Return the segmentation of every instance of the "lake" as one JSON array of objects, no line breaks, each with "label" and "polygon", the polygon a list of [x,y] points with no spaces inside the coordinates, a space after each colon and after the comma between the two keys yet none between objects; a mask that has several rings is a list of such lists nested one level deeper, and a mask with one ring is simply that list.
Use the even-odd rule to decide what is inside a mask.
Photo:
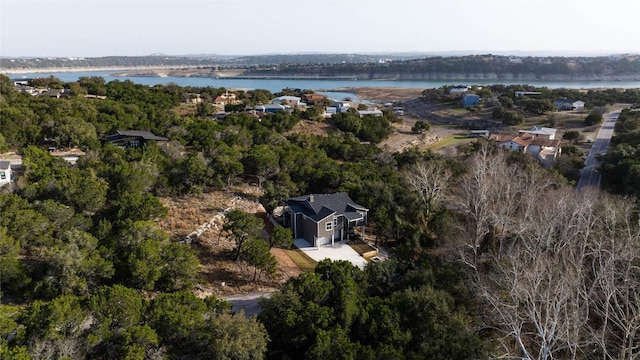
[{"label": "lake", "polygon": [[[254,79],[223,79],[192,77],[142,77],[132,76],[116,77],[111,75],[115,71],[84,71],[80,72],[60,72],[15,74],[7,73],[6,75],[12,79],[45,77],[54,76],[65,82],[71,82],[76,81],[81,77],[101,76],[108,82],[115,80],[130,80],[136,84],[151,85],[174,83],[180,86],[228,88],[226,89],[265,89],[275,93],[287,88],[306,89],[317,91],[351,87],[387,87],[410,88],[436,88],[446,85],[460,84],[469,85],[489,85],[496,84],[515,85],[524,83],[538,87],[582,89],[597,88],[640,88],[640,81],[518,81],[496,80],[440,80],[418,81],[380,80],[320,80]],[[341,95],[353,97],[353,94],[342,92],[331,92],[327,94],[338,99]]]}]

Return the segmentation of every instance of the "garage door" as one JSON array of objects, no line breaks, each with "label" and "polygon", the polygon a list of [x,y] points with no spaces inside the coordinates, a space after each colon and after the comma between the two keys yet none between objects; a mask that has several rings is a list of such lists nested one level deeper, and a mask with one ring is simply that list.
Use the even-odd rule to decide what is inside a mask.
[{"label": "garage door", "polygon": [[329,237],[323,237],[317,238],[317,246],[325,245],[330,244],[331,244],[331,236],[327,236]]}]

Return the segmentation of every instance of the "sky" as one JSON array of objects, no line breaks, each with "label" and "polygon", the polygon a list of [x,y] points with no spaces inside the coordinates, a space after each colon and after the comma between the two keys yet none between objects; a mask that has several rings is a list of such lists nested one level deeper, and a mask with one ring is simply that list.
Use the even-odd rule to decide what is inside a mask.
[{"label": "sky", "polygon": [[640,0],[306,0],[0,0],[0,57],[78,57],[209,54],[237,55],[311,53],[386,53],[409,52],[527,53],[531,55],[553,53],[559,55],[597,55],[640,52]]}]

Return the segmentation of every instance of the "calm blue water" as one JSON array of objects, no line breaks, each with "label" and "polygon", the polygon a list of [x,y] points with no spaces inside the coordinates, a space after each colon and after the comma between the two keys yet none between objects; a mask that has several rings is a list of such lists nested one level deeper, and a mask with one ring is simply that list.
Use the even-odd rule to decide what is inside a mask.
[{"label": "calm blue water", "polygon": [[[115,71],[88,71],[84,72],[57,72],[51,73],[5,74],[11,78],[30,78],[54,76],[65,82],[77,81],[81,76],[101,76],[108,82],[115,80],[130,80],[137,84],[152,85],[174,83],[180,86],[207,87],[222,87],[230,89],[264,89],[274,92],[278,92],[285,88],[294,88],[316,90],[325,90],[346,87],[387,87],[410,88],[437,88],[444,85],[459,84],[489,85],[494,84],[512,85],[525,83],[539,87],[583,89],[594,88],[640,88],[640,81],[525,81],[487,80],[444,80],[422,81],[372,80],[303,80],[223,79],[188,77],[137,77],[133,76],[119,77],[110,76]],[[352,97],[354,95],[347,93],[338,93]]]}]

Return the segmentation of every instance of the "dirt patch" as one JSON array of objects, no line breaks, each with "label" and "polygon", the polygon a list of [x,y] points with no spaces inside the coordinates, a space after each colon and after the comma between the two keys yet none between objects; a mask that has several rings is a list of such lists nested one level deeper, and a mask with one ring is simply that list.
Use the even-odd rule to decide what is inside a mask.
[{"label": "dirt patch", "polygon": [[299,275],[302,271],[300,267],[287,255],[286,250],[278,248],[272,248],[270,251],[273,256],[277,259],[278,263],[278,271],[284,274],[287,278],[292,277]]},{"label": "dirt patch", "polygon": [[286,133],[286,135],[291,134],[308,134],[320,136],[325,136],[336,129],[329,119],[321,122],[309,120],[300,120],[293,128],[292,130]]},{"label": "dirt patch", "polygon": [[336,89],[336,91],[347,92],[353,93],[361,99],[379,102],[400,102],[422,96],[422,92],[425,88],[407,88],[385,87],[347,87]]},{"label": "dirt patch", "polygon": [[234,260],[235,241],[221,230],[227,212],[232,209],[237,209],[263,217],[265,210],[257,200],[259,193],[254,186],[241,186],[228,191],[218,191],[176,198],[161,198],[160,200],[168,209],[168,216],[159,225],[166,230],[176,242],[189,239],[193,248],[197,250],[200,263],[200,276],[202,280],[196,287],[196,294],[200,296],[216,295],[223,296],[253,292],[274,290],[289,278],[300,273],[299,268],[277,250],[272,252],[278,261],[277,272],[272,275],[261,274],[257,281],[253,281],[254,268],[245,262]]},{"label": "dirt patch", "polygon": [[415,125],[416,120],[404,116],[402,123],[393,124],[395,131],[385,140],[379,144],[379,147],[385,151],[390,152],[402,152],[405,148],[417,147],[422,150],[425,150],[437,143],[461,131],[459,130],[441,126],[432,126],[430,130],[422,134],[416,134],[411,132],[411,128]]}]

